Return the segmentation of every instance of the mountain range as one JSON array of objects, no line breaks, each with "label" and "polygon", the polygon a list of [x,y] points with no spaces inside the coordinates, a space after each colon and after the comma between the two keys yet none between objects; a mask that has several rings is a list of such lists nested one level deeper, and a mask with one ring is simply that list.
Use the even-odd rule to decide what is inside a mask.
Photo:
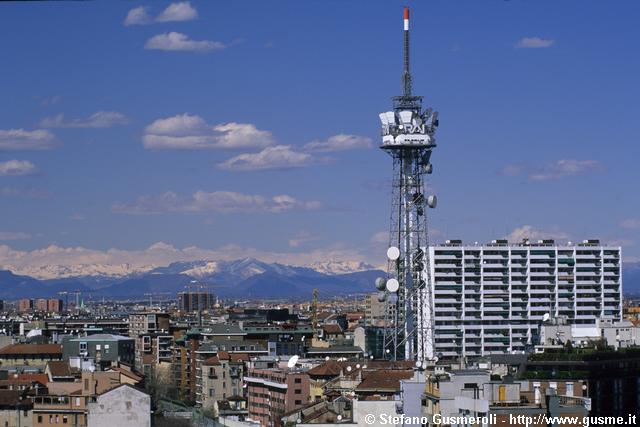
[{"label": "mountain range", "polygon": [[[318,263],[308,266],[293,266],[276,263],[268,263],[252,258],[231,261],[218,261],[206,260],[183,262],[175,262],[163,267],[151,267],[133,270],[129,268],[101,266],[84,270],[53,267],[39,271],[61,271],[60,277],[37,278],[22,274],[15,274],[8,270],[0,270],[0,299],[53,297],[64,291],[79,291],[97,298],[135,298],[150,294],[172,296],[186,289],[192,282],[205,286],[219,296],[229,298],[310,298],[314,289],[318,289],[321,297],[326,297],[375,291],[374,279],[386,273],[368,264],[357,262],[340,262]],[[628,262],[623,264],[623,288],[626,295],[640,295],[640,262]],[[70,275],[70,270],[77,273]]]},{"label": "mountain range", "polygon": [[[174,296],[195,282],[206,287],[221,297],[264,298],[303,297],[310,298],[314,288],[318,289],[321,296],[343,295],[355,293],[372,292],[375,278],[385,273],[367,264],[356,262],[341,262],[319,263],[310,268],[263,262],[252,257],[233,261],[215,261],[207,260],[171,263],[167,266],[141,269],[131,272],[119,268],[109,269],[105,266],[87,269],[92,273],[69,275],[70,270],[55,266],[39,269],[40,273],[47,271],[46,278],[36,278],[22,274],[15,274],[8,270],[0,270],[0,299],[52,297],[63,291],[80,291],[84,294],[90,294],[94,297],[131,298],[152,294]],[[60,277],[51,277],[50,272],[61,272]],[[118,275],[113,271],[124,271]]]}]

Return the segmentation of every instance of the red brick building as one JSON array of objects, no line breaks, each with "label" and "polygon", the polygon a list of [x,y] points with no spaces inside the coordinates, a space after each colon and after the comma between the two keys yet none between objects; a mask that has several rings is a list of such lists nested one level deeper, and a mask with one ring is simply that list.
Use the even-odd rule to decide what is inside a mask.
[{"label": "red brick building", "polygon": [[49,299],[47,302],[47,308],[48,312],[52,312],[57,313],[62,312],[64,308],[63,303],[63,301],[59,299]]},{"label": "red brick building", "polygon": [[33,300],[29,299],[20,299],[18,302],[18,312],[22,313],[27,312],[33,309]]}]

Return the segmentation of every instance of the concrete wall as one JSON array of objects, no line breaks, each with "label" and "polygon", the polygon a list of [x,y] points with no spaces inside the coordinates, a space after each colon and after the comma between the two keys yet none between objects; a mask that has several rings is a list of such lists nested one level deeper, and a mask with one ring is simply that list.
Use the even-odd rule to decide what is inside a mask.
[{"label": "concrete wall", "polygon": [[13,409],[11,410],[0,410],[0,426],[5,427],[33,427],[33,411],[31,410],[26,411]]},{"label": "concrete wall", "polygon": [[131,387],[127,386],[121,386],[98,397],[96,402],[89,404],[88,413],[88,427],[150,427],[151,423],[150,397],[146,394]]}]

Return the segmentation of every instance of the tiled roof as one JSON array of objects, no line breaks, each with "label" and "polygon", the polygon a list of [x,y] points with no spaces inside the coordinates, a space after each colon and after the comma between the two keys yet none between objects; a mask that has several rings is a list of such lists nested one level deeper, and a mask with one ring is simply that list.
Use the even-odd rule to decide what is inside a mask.
[{"label": "tiled roof", "polygon": [[0,349],[0,356],[5,355],[51,355],[49,354],[58,355],[62,356],[62,346],[58,344],[13,344]]},{"label": "tiled roof", "polygon": [[324,332],[328,334],[342,334],[343,332],[341,327],[337,324],[327,324],[323,326],[323,328]]},{"label": "tiled roof", "polygon": [[386,370],[380,370],[368,373],[356,388],[357,392],[371,391],[384,392],[392,392],[394,393],[400,391],[400,380],[407,380],[413,377],[413,371],[405,370],[392,371]]},{"label": "tiled roof", "polygon": [[47,364],[52,377],[71,377],[72,375],[70,366],[68,362],[64,361],[51,361]]},{"label": "tiled roof", "polygon": [[23,407],[32,406],[30,399],[25,398],[20,391],[8,390],[0,390],[0,408],[16,408]]},{"label": "tiled roof", "polygon": [[220,361],[218,357],[214,356],[205,360],[203,363],[204,366],[218,366],[220,365]]}]

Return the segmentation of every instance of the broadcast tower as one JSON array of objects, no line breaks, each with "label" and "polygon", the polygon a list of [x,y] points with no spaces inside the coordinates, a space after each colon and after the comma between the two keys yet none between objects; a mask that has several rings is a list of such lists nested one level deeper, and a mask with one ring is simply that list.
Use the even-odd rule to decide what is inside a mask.
[{"label": "broadcast tower", "polygon": [[402,82],[403,94],[393,98],[393,111],[379,114],[382,125],[382,143],[380,148],[387,152],[393,159],[393,170],[391,216],[389,249],[387,250],[388,264],[387,278],[377,278],[378,299],[387,305],[384,336],[385,357],[395,360],[415,360],[418,367],[434,358],[434,332],[433,293],[428,249],[429,245],[427,210],[436,206],[436,196],[425,196],[426,176],[432,173],[431,154],[436,145],[434,136],[438,123],[438,113],[429,108],[423,111],[423,97],[413,95],[410,69],[409,8],[404,8],[404,54]]}]

